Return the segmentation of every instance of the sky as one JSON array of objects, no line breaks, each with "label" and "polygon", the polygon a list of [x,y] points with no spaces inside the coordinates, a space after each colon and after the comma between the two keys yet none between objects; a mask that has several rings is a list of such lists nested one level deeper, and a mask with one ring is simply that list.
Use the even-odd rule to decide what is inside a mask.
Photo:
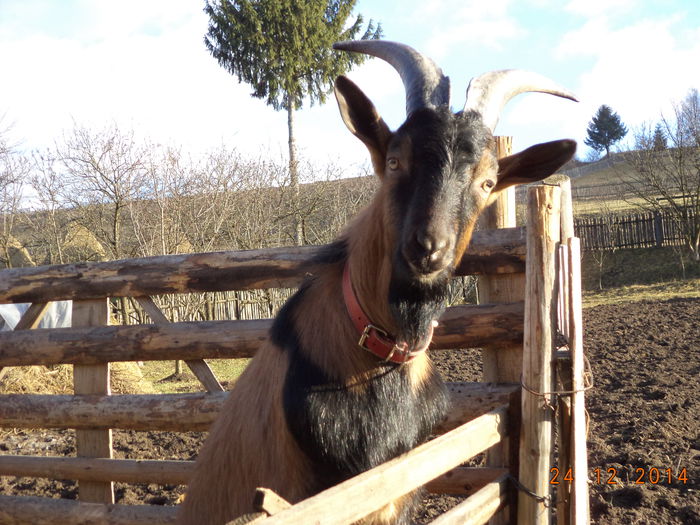
[{"label": "sky", "polygon": [[[179,146],[195,155],[225,144],[248,154],[287,158],[287,115],[250,96],[251,88],[222,69],[202,44],[208,21],[201,0],[0,0],[0,129],[9,127],[11,141],[26,151],[46,149],[77,125],[98,129],[115,124],[152,143]],[[452,108],[462,109],[469,79],[486,71],[507,68],[529,69],[545,75],[578,95],[579,104],[541,94],[521,95],[512,101],[502,115],[496,134],[513,136],[516,152],[535,143],[569,137],[579,141],[579,158],[588,152],[582,142],[589,121],[601,103],[610,105],[630,129],[658,120],[691,88],[700,88],[700,0],[359,0],[354,11],[382,24],[385,39],[404,42],[434,59],[452,82]],[[351,171],[368,160],[366,150],[343,125],[331,96],[324,106],[304,107],[297,115],[297,141],[301,156],[313,162],[347,165]],[[374,58],[348,74],[365,91],[392,129],[400,126],[405,116],[404,93],[400,78],[390,66]]]}]

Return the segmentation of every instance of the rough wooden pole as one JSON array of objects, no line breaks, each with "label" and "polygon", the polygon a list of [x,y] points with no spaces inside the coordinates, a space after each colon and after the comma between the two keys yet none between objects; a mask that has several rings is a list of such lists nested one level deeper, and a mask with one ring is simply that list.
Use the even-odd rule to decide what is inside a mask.
[{"label": "rough wooden pole", "polygon": [[552,366],[556,304],[556,253],[560,235],[560,188],[551,186],[538,186],[528,190],[527,230],[528,234],[527,242],[525,329],[523,361],[522,424],[520,437],[519,472],[520,483],[530,493],[520,490],[518,500],[518,525],[550,525],[550,462],[552,446],[552,430],[553,412],[552,397],[549,393],[553,391]]},{"label": "rough wooden pole", "polygon": [[572,466],[574,479],[572,491],[571,520],[572,525],[586,525],[590,524],[588,473],[586,438],[586,417],[584,403],[584,389],[585,385],[584,374],[583,332],[581,289],[580,262],[580,241],[577,237],[568,240],[569,252],[570,283],[571,287],[570,302],[571,319],[570,342],[573,365],[572,430],[571,450],[573,455]]},{"label": "rough wooden pole", "polygon": [[[563,175],[556,175],[556,182],[561,190],[560,229],[561,241],[558,253],[558,276],[557,327],[564,339],[570,342],[571,324],[571,314],[570,303],[572,288],[569,264],[570,259],[567,241],[574,237],[573,210],[570,178]],[[564,395],[557,398],[558,408],[557,414],[558,460],[557,466],[560,472],[559,483],[556,487],[557,525],[569,525],[572,485],[567,481],[563,480],[571,467],[571,402],[568,396]],[[556,373],[558,377],[557,387],[563,391],[572,391],[572,364],[570,356],[557,359]]]},{"label": "rough wooden pole", "polygon": [[[74,365],[74,390],[76,394],[110,394],[110,382],[109,363],[93,365]],[[78,457],[113,458],[111,429],[106,430],[76,430],[76,445]],[[72,327],[83,327],[100,326],[109,324],[109,306],[107,299],[73,302],[72,317]],[[80,482],[79,487],[79,499],[84,502],[114,504],[113,482]]]},{"label": "rough wooden pole", "polygon": [[[516,344],[498,344],[485,347],[482,352],[483,368],[483,382],[519,383],[522,366],[522,344]],[[495,303],[507,303],[524,300],[525,274],[518,274],[480,276],[478,283],[479,304]],[[515,186],[502,192],[498,199],[485,210],[480,220],[480,228],[487,229],[511,228],[516,226]],[[500,467],[509,466],[512,449],[515,445],[509,446],[509,441],[503,441],[488,451],[486,463],[488,467]],[[496,137],[496,152],[498,159],[512,154],[512,137]],[[509,510],[505,509],[489,521],[489,525],[502,525],[510,521],[507,515]]]},{"label": "rough wooden pole", "polygon": [[[493,346],[485,348],[482,354],[483,362],[483,381],[488,382],[518,382],[520,377],[522,362],[522,344]],[[494,303],[507,303],[520,301],[524,300],[524,274],[503,274],[480,277],[478,283],[479,303],[483,304]],[[514,186],[501,193],[498,199],[485,210],[480,221],[480,227],[484,229],[491,229],[515,227],[515,199]],[[510,155],[512,148],[512,137],[496,137],[497,154],[499,158]]]}]

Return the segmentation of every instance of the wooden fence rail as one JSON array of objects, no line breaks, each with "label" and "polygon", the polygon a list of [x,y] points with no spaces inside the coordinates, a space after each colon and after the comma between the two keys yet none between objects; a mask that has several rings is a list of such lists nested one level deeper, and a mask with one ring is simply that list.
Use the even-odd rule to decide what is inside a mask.
[{"label": "wooden fence rail", "polygon": [[[160,256],[92,263],[80,263],[4,270],[0,282],[0,303],[37,302],[72,299],[95,299],[107,297],[137,297],[164,294],[295,287],[313,270],[313,260],[324,248],[316,246],[306,246],[229,252]],[[524,227],[476,232],[458,270],[457,275],[523,272],[526,251]]]},{"label": "wooden fence rail", "polygon": [[[585,217],[579,217],[574,220],[574,225],[577,236],[581,239],[583,250],[610,250],[620,248],[639,248],[682,245],[685,241],[679,228],[673,216],[669,213],[651,212],[652,211],[621,215],[612,215]],[[691,208],[687,212],[691,220],[696,216]]]},{"label": "wooden fence rail", "polygon": [[[216,417],[227,395],[223,393],[154,394],[90,395],[59,395],[9,394],[2,396],[0,407],[0,428],[53,428],[100,429],[107,428],[139,430],[186,431],[206,431]],[[446,420],[436,428],[436,432],[449,430],[497,405],[507,403],[517,389],[510,385],[484,385],[480,383],[449,383],[447,388],[451,391],[452,409]]]},{"label": "wooden fence rail", "polygon": [[[259,320],[190,322],[160,324],[26,330],[0,333],[0,367],[11,366],[69,364],[97,364],[110,362],[184,359],[233,358],[251,357],[266,339],[272,320]],[[440,319],[433,343],[433,349],[478,347],[488,341],[522,341],[524,312],[521,303],[478,305],[461,305],[448,308]]]}]

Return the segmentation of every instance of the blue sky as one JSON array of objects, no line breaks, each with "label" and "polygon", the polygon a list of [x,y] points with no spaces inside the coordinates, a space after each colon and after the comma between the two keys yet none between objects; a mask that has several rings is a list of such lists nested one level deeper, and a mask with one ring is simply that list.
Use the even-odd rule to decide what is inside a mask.
[{"label": "blue sky", "polygon": [[[97,128],[116,122],[120,127],[133,128],[138,136],[156,143],[179,145],[194,154],[226,143],[247,153],[285,158],[286,146],[286,116],[249,95],[250,89],[223,71],[202,45],[207,23],[200,1],[188,0],[0,0],[0,127],[11,125],[10,138],[27,150],[46,148],[76,123]],[[696,0],[427,0],[376,1],[360,0],[355,11],[382,23],[386,39],[405,42],[432,57],[452,80],[453,108],[461,108],[469,78],[490,69],[523,68],[545,74],[576,93],[582,101],[578,104],[543,95],[523,95],[510,103],[496,132],[513,136],[516,151],[537,142],[569,137],[582,141],[586,125],[599,105],[609,103],[631,129],[670,111],[672,103],[693,87],[700,88],[700,3]],[[367,161],[363,147],[345,130],[332,99],[324,106],[305,109],[298,114],[298,143],[303,155],[315,162],[353,165]],[[374,59],[351,73],[392,127],[399,126],[405,115],[401,80],[389,66]],[[586,148],[580,143],[579,153],[584,156]]]}]

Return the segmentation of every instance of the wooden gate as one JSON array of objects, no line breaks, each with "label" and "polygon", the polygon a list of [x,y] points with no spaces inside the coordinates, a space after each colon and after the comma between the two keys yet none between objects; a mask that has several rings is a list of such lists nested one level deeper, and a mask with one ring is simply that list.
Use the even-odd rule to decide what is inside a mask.
[{"label": "wooden gate", "polygon": [[[150,297],[161,294],[296,287],[307,275],[315,246],[238,252],[180,255],[0,271],[0,303],[33,303],[13,332],[0,332],[0,367],[73,364],[75,395],[0,395],[0,425],[5,428],[37,428],[76,429],[78,457],[43,457],[0,455],[0,475],[79,479],[79,501],[32,497],[0,496],[0,523],[156,525],[174,523],[174,507],[114,505],[112,482],[186,484],[193,462],[112,459],[111,429],[188,431],[208,429],[226,396],[204,359],[251,357],[265,338],[272,320],[169,322]],[[431,492],[470,496],[432,523],[491,523],[548,524],[555,504],[559,523],[588,523],[583,404],[583,384],[577,239],[573,238],[568,181],[558,187],[545,185],[529,188],[528,226],[477,231],[457,274],[489,277],[492,300],[499,283],[521,288],[509,302],[448,307],[435,333],[433,348],[486,348],[485,383],[449,383],[453,409],[435,433],[441,435],[406,454],[260,521],[264,524],[349,524],[423,484]],[[187,394],[111,395],[109,388],[109,362],[185,359],[208,392]],[[152,320],[152,324],[109,326],[109,298],[135,297]],[[551,473],[553,410],[560,403],[560,469],[572,468],[574,483],[557,485],[559,501],[552,500]],[[33,329],[50,301],[73,299],[73,328]],[[500,351],[516,363],[521,376],[505,381],[497,377]],[[488,452],[487,467],[470,468],[459,466],[481,452]]]}]

